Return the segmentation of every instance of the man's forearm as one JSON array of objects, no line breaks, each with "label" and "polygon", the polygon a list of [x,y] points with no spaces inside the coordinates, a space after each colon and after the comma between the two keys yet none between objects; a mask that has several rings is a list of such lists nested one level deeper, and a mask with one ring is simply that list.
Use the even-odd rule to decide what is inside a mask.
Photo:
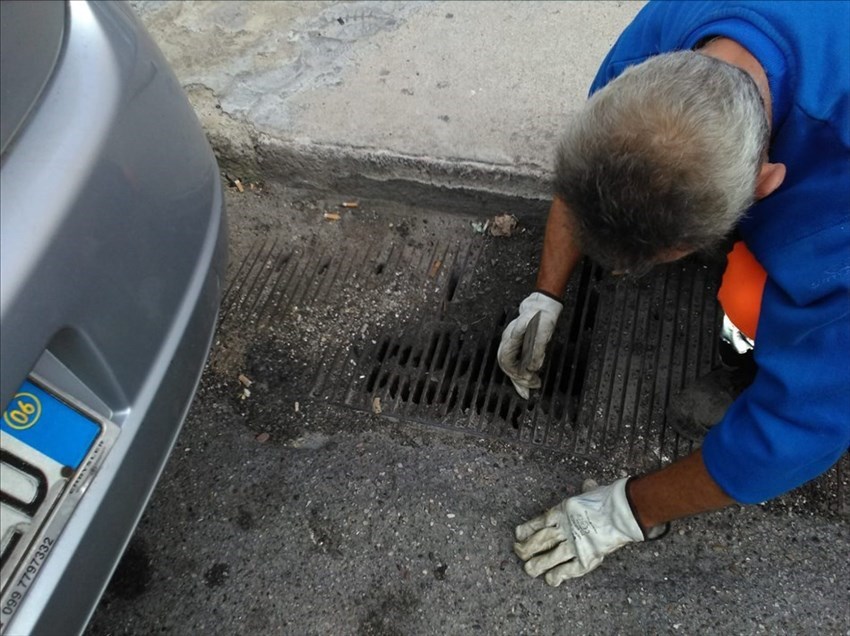
[{"label": "man's forearm", "polygon": [[557,197],[552,202],[546,226],[543,250],[537,280],[537,289],[544,291],[557,298],[561,298],[566,288],[567,283],[571,274],[581,257],[581,253],[578,247],[572,216],[565,203]]},{"label": "man's forearm", "polygon": [[[639,522],[645,528],[651,528],[673,520],[704,512],[722,508],[735,502],[721,490],[708,473],[702,459],[701,450],[656,472],[633,479],[629,485],[629,495]],[[569,278],[582,256],[578,243],[572,213],[561,199],[554,197],[547,221],[542,255],[537,280],[537,288],[559,298],[563,295]]]},{"label": "man's forearm", "polygon": [[633,479],[629,484],[628,492],[638,522],[646,529],[661,525],[667,522],[697,514],[722,508],[735,502],[728,497],[710,476],[703,461],[701,449],[690,455],[658,471]]}]

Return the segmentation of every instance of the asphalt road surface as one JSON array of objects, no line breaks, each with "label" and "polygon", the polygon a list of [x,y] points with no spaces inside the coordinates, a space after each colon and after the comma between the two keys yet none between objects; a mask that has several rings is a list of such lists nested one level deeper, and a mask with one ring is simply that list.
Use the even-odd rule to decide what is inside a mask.
[{"label": "asphalt road surface", "polygon": [[[89,635],[148,634],[599,634],[792,633],[847,634],[850,629],[850,540],[846,510],[835,507],[831,492],[798,495],[767,506],[738,507],[675,524],[665,540],[622,548],[592,574],[554,589],[526,576],[511,549],[513,527],[577,491],[587,476],[604,483],[630,469],[620,460],[586,458],[471,430],[445,430],[381,408],[357,409],[316,389],[316,372],[333,356],[352,369],[367,346],[435,304],[427,279],[439,280],[438,260],[429,249],[444,240],[467,239],[480,248],[479,261],[499,272],[501,250],[521,255],[523,264],[494,282],[511,300],[533,277],[542,228],[534,222],[500,242],[472,226],[474,219],[370,202],[343,209],[344,197],[249,189],[227,193],[232,226],[231,282],[217,342],[197,396],[165,472],[134,537],[87,631]],[[332,256],[368,243],[380,228],[408,246],[410,254],[425,253],[426,285],[412,284],[401,269],[393,272],[389,258],[371,270],[386,282],[327,283],[326,289],[281,303],[277,293],[236,288],[248,262],[270,271],[258,284],[271,285],[290,257],[268,259],[256,250],[273,238],[296,254],[319,249]],[[464,295],[499,296],[492,289],[468,283]],[[252,292],[259,300],[245,309]],[[355,380],[369,375],[351,369]]]}]

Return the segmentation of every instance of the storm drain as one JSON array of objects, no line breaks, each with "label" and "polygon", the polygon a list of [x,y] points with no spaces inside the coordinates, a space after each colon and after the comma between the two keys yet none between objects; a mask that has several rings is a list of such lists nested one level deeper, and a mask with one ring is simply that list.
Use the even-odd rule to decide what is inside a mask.
[{"label": "storm drain", "polygon": [[563,448],[572,436],[587,373],[587,363],[597,311],[598,291],[595,282],[598,272],[591,266],[583,265],[577,275],[579,282],[567,295],[566,304],[572,308],[551,344],[547,363],[541,373],[543,385],[530,401],[521,400],[497,365],[496,355],[502,332],[513,316],[512,309],[502,308],[496,316],[480,316],[471,326],[447,319],[439,320],[426,313],[418,323],[396,335],[384,335],[362,353],[352,366],[345,356],[319,377],[313,391],[313,395],[386,416],[482,435],[503,437],[520,442],[556,448]]},{"label": "storm drain", "polygon": [[427,311],[420,321],[396,335],[381,335],[355,359],[344,355],[319,374],[312,395],[385,416],[481,435],[501,437],[529,445],[566,451],[579,457],[614,458],[622,465],[639,466],[654,465],[691,451],[691,444],[665,429],[664,413],[670,394],[716,365],[720,315],[714,300],[716,271],[695,263],[667,267],[639,284],[616,282],[590,263],[582,263],[564,300],[565,307],[541,374],[543,385],[528,401],[521,399],[497,365],[496,354],[503,329],[515,315],[514,308],[504,308],[473,327],[458,327],[455,321],[437,319]]},{"label": "storm drain", "polygon": [[[573,457],[601,459],[630,471],[654,468],[693,451],[693,445],[669,429],[664,418],[668,403],[690,381],[718,366],[718,339],[721,316],[715,297],[720,270],[693,260],[667,265],[636,282],[614,279],[588,262],[581,263],[568,288],[561,317],[541,374],[543,385],[528,401],[520,399],[496,363],[496,353],[504,326],[515,317],[516,307],[532,285],[536,263],[526,263],[530,237],[500,242],[458,232],[458,236],[423,242],[388,234],[352,244],[316,241],[294,246],[284,237],[266,237],[256,242],[237,268],[223,302],[223,332],[248,326],[252,332],[274,335],[311,307],[325,306],[325,317],[355,324],[310,362],[310,379],[291,396],[294,401],[321,400],[389,418],[558,451]],[[828,507],[847,512],[846,489],[850,461],[846,455],[839,466],[806,491],[812,499],[831,498]],[[339,310],[353,291],[378,303],[389,289],[399,290],[400,305],[376,323],[368,305],[356,317]],[[505,272],[528,272],[505,282]]]}]

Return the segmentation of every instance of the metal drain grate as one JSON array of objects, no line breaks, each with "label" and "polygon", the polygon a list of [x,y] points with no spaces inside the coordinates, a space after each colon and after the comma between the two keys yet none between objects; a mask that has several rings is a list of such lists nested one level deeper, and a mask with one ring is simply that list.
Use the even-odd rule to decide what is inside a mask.
[{"label": "metal drain grate", "polygon": [[[322,305],[323,328],[338,335],[303,367],[315,373],[290,387],[293,400],[318,399],[393,419],[508,440],[531,447],[553,449],[570,456],[601,459],[630,471],[654,468],[693,451],[693,445],[668,429],[665,420],[666,407],[677,391],[718,364],[718,338],[721,314],[715,299],[719,270],[691,259],[663,267],[636,283],[607,277],[587,261],[582,263],[570,282],[560,320],[542,372],[543,386],[527,401],[520,399],[497,365],[496,354],[503,330],[515,314],[515,304],[527,293],[532,266],[522,267],[534,250],[530,239],[499,243],[474,238],[426,241],[388,235],[340,248],[336,243],[315,241],[294,247],[282,238],[268,237],[257,242],[242,262],[224,297],[222,332],[250,329],[276,340],[282,339],[294,320]],[[805,498],[846,513],[845,493],[850,472],[850,460],[846,455],[837,469],[802,491]],[[389,289],[398,289],[400,305],[377,321],[370,302],[384,300]],[[354,315],[338,312],[353,289],[366,301]],[[355,324],[349,330],[337,328],[345,320]]]},{"label": "metal drain grate", "polygon": [[424,316],[420,324],[393,337],[383,336],[364,352],[349,371],[347,381],[340,382],[340,366],[320,376],[312,393],[363,410],[379,410],[386,416],[412,420],[451,429],[504,437],[529,443],[560,447],[576,416],[585,379],[587,354],[589,349],[598,295],[594,284],[595,268],[582,266],[578,284],[571,289],[566,302],[573,307],[553,343],[546,367],[542,370],[543,388],[531,401],[521,400],[496,364],[496,353],[502,332],[510,317],[506,309],[488,323],[470,328]]},{"label": "metal drain grate", "polygon": [[579,435],[576,452],[614,458],[624,465],[650,467],[691,452],[692,444],[666,428],[665,413],[669,400],[690,381],[709,372],[719,364],[718,339],[722,313],[715,299],[719,273],[717,269],[691,261],[666,267],[635,285],[609,283],[600,296],[599,319],[596,326],[587,385],[579,418]]},{"label": "metal drain grate", "polygon": [[392,337],[381,335],[359,357],[335,360],[334,367],[321,372],[312,395],[364,410],[378,410],[385,416],[479,434],[503,437],[529,445],[564,450],[576,456],[616,458],[624,465],[653,465],[690,451],[690,444],[665,431],[664,414],[669,394],[714,366],[720,315],[714,300],[713,271],[692,262],[663,269],[638,286],[604,278],[598,268],[583,262],[565,298],[565,308],[541,373],[544,385],[527,401],[520,399],[498,367],[496,353],[503,329],[514,314],[503,309],[497,317],[472,329],[459,329],[455,323],[425,314],[417,325]]},{"label": "metal drain grate", "polygon": [[279,238],[273,237],[256,243],[242,262],[225,293],[222,304],[222,321],[235,314],[262,330],[279,320],[295,307],[310,307],[320,300],[324,302],[338,301],[343,289],[355,286],[362,291],[375,290],[392,278],[396,283],[427,284],[445,292],[447,302],[452,299],[459,280],[469,263],[474,261],[477,255],[476,247],[469,242],[461,242],[421,246],[408,245],[385,238],[363,244],[343,246],[326,245],[313,241],[302,247],[284,246]]}]

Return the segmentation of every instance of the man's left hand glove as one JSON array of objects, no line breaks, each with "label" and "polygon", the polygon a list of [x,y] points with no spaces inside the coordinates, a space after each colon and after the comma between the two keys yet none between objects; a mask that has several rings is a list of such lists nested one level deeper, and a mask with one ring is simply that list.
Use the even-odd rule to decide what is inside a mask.
[{"label": "man's left hand glove", "polygon": [[545,513],[517,527],[514,551],[525,563],[524,570],[534,578],[545,572],[545,581],[552,586],[559,586],[565,579],[579,577],[598,567],[606,556],[624,545],[645,540],[644,534],[633,513],[626,494],[627,479],[621,479],[608,486],[597,487],[580,495],[568,498]]}]

